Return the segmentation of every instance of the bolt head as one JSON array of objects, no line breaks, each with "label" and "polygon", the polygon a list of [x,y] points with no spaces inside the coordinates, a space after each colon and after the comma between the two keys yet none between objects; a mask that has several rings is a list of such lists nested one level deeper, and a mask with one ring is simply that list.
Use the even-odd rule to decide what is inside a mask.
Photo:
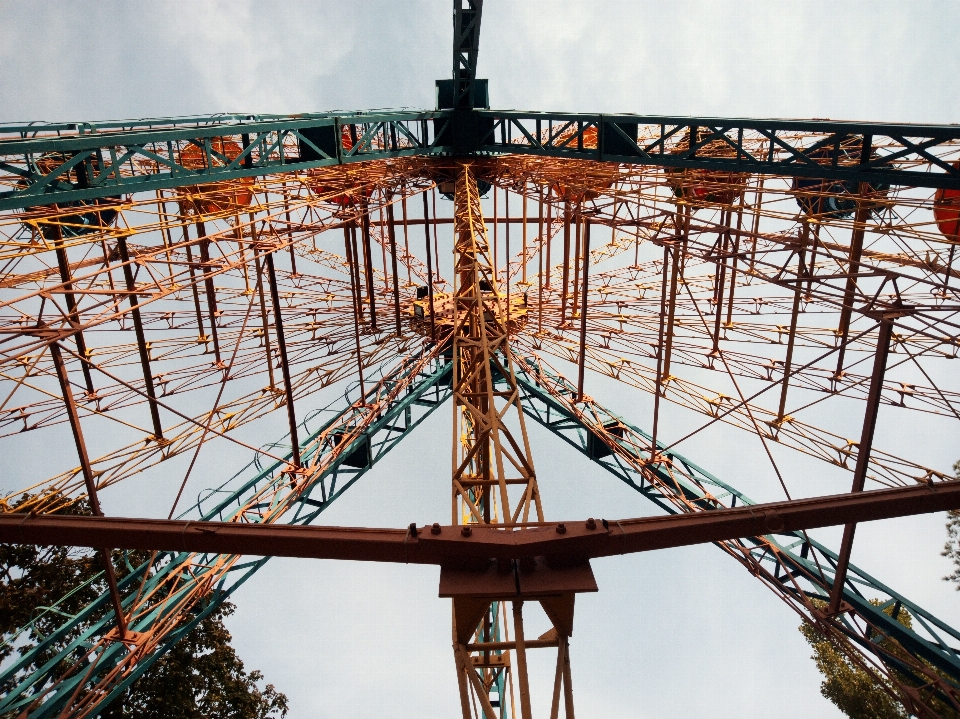
[{"label": "bolt head", "polygon": [[442,531],[440,526],[439,523],[433,523],[433,524],[431,528],[431,534],[435,535],[439,535]]}]

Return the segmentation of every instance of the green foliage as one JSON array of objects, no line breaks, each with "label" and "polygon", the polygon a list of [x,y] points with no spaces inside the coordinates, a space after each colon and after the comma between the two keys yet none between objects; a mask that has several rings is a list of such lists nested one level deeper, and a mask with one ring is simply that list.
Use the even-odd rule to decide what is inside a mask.
[{"label": "green foliage", "polygon": [[[814,650],[813,658],[824,679],[820,692],[848,716],[854,719],[897,719],[909,716],[902,705],[891,697],[884,687],[891,688],[886,678],[881,678],[879,683],[869,674],[853,664],[835,645],[813,626],[805,623],[799,629]],[[954,562],[954,571],[943,579],[956,583],[960,591],[960,510],[950,510],[946,526],[948,538],[942,554]],[[960,716],[954,709],[935,697],[931,697],[928,701],[939,717],[954,718]],[[880,643],[893,654],[905,658],[909,654],[894,640],[889,638]],[[905,626],[912,629],[912,618],[906,610],[900,609],[895,619]],[[960,460],[954,466],[955,475],[960,479]],[[892,617],[892,606],[882,610]],[[875,606],[880,603],[874,599]]]},{"label": "green foliage", "polygon": [[286,715],[288,709],[287,698],[269,683],[263,690],[257,685],[263,678],[259,671],[246,672],[243,664],[230,644],[231,636],[223,624],[223,618],[233,613],[233,606],[225,602],[161,658],[117,700],[100,715],[105,719],[263,719]]},{"label": "green foliage", "polygon": [[[954,565],[954,571],[943,579],[954,582],[958,591],[960,591],[960,510],[948,510],[948,517],[946,525],[948,538],[943,550],[942,555],[951,559]],[[960,460],[954,466],[955,475],[960,479]]]},{"label": "green foliage", "polygon": [[[156,662],[100,715],[112,719],[266,719],[286,716],[288,709],[287,697],[270,685],[260,688],[264,676],[257,670],[248,672],[230,644],[231,637],[222,620],[234,612],[233,604],[222,604]],[[0,632],[4,641],[0,646],[0,661],[29,651],[65,621],[107,591],[99,556],[89,550],[24,545],[0,544]],[[24,668],[19,676],[38,668],[58,653],[84,630],[79,626],[50,645],[32,665]],[[118,579],[149,559],[149,553],[139,552],[126,555],[114,551],[114,564]],[[66,505],[56,514],[90,514],[88,504],[83,502]],[[73,657],[54,670],[54,677],[63,673]],[[16,679],[0,688],[0,696],[10,690]],[[24,494],[15,507],[27,504],[32,497]],[[110,608],[106,606],[90,620],[98,620]]]},{"label": "green foliage", "polygon": [[[96,554],[88,550],[59,547],[43,547],[30,545],[0,544],[0,633],[5,641],[0,646],[0,660],[5,660],[14,653],[21,654],[31,649],[60,626],[67,615],[75,615],[107,590],[105,583],[99,576],[102,564]],[[50,645],[46,651],[42,652],[33,666],[24,668],[24,673],[44,664],[81,633],[82,629],[77,627]],[[58,514],[90,514],[89,506],[83,501],[60,510]],[[0,684],[0,695],[6,694],[16,682],[15,678],[12,683]],[[25,494],[15,506],[21,506],[32,498]],[[29,625],[28,630],[18,633],[19,628]]]},{"label": "green foliage", "polygon": [[[903,719],[908,716],[900,703],[891,697],[882,684],[877,683],[871,675],[851,662],[829,639],[814,626],[804,622],[800,627],[801,632],[814,651],[813,658],[824,679],[821,685],[821,694],[852,719]],[[908,627],[912,625],[912,619],[906,611],[901,609],[897,617],[898,621]],[[891,607],[884,610],[890,616]]]}]

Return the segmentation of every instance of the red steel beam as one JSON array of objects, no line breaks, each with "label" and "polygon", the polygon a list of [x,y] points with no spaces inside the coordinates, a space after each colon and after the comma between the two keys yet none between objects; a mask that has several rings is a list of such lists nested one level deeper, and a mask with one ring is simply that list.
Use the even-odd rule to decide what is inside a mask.
[{"label": "red steel beam", "polygon": [[146,392],[149,399],[148,404],[154,428],[154,438],[158,443],[164,440],[149,358],[143,325],[139,309],[139,302],[135,280],[131,267],[131,263],[125,237],[121,236],[117,238],[117,247],[123,266],[123,271],[129,298]]},{"label": "red steel beam", "polygon": [[[58,342],[54,341],[49,347],[64,399],[69,421],[74,438],[88,497],[88,501],[94,516],[104,517],[99,500],[95,475],[92,469],[85,443],[81,423]],[[119,635],[122,640],[127,632],[126,622],[111,557],[111,550],[103,546],[98,548],[118,624]]]},{"label": "red steel beam", "polygon": [[301,468],[300,450],[291,376],[286,348],[285,337],[282,321],[282,315],[272,250],[265,253],[266,264],[275,319],[275,330],[280,358],[281,369],[284,381],[284,387],[287,410],[293,463],[295,467]]},{"label": "red steel beam", "polygon": [[385,529],[204,522],[83,516],[66,516],[11,513],[0,515],[0,542],[13,543],[120,548],[427,564],[448,564],[466,560],[517,559],[539,556],[562,563],[598,557],[787,532],[960,508],[960,479],[933,484],[822,497],[658,517],[595,522],[579,520],[560,523],[538,523],[515,525],[410,527],[406,529]]},{"label": "red steel beam", "polygon": [[[878,413],[882,397],[882,389],[889,348],[894,326],[894,319],[885,317],[880,320],[875,359],[867,401],[864,420],[851,492],[856,493],[862,492],[866,479]],[[832,589],[829,611],[835,613],[839,611],[842,600],[843,585],[845,581],[856,528],[856,522],[848,522],[845,527],[835,575],[836,580]]]}]

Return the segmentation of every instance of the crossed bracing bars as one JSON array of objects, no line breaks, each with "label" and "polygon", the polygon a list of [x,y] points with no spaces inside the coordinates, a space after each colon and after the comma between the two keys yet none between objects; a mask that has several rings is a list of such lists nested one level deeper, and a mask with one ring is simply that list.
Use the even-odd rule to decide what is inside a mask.
[{"label": "crossed bracing bars", "polygon": [[[955,312],[949,302],[939,299],[933,302],[922,302],[917,299],[923,297],[923,289],[943,291],[944,299],[949,300],[952,288],[948,284],[953,271],[921,257],[900,257],[882,253],[871,255],[871,250],[861,245],[857,251],[861,254],[855,259],[843,257],[840,271],[819,274],[809,271],[819,266],[812,259],[808,263],[797,250],[804,250],[803,243],[809,242],[812,255],[819,249],[822,264],[824,255],[847,248],[844,245],[832,246],[816,236],[816,230],[824,226],[824,223],[810,227],[809,223],[802,223],[798,234],[759,232],[755,223],[752,230],[742,223],[742,217],[750,208],[745,208],[742,201],[739,207],[727,211],[719,221],[695,222],[688,210],[674,212],[664,220],[642,218],[618,218],[616,196],[619,188],[606,193],[614,198],[610,214],[604,218],[603,210],[590,217],[590,224],[585,225],[587,231],[591,224],[599,225],[605,222],[617,228],[629,227],[631,222],[639,230],[645,230],[645,239],[665,245],[665,261],[662,263],[663,277],[668,279],[669,270],[682,267],[685,272],[690,267],[689,258],[697,258],[722,270],[713,281],[714,300],[711,304],[719,306],[724,301],[733,302],[732,290],[737,287],[733,277],[737,270],[737,263],[740,262],[742,276],[745,267],[750,266],[749,277],[765,280],[767,283],[793,292],[786,297],[787,306],[792,306],[792,317],[787,333],[790,343],[804,336],[796,321],[801,304],[797,302],[798,295],[804,301],[808,298],[821,305],[848,313],[846,322],[850,322],[850,317],[880,312],[877,325],[879,329],[885,320],[897,319],[897,328],[907,328],[909,331],[897,337],[898,333],[887,323],[889,332],[887,339],[909,350],[912,346],[921,352],[925,347],[956,347],[956,338],[942,333],[950,327],[950,313]],[[643,384],[642,379],[653,387],[665,386],[663,393],[673,399],[686,397],[697,400],[701,404],[697,408],[718,418],[727,420],[740,416],[741,426],[751,428],[763,436],[781,441],[793,437],[797,447],[805,444],[813,449],[811,451],[820,452],[819,457],[834,452],[840,459],[834,461],[844,463],[855,457],[859,465],[861,457],[868,459],[874,475],[892,483],[938,476],[928,469],[907,463],[895,466],[883,459],[879,464],[880,453],[865,451],[869,442],[849,442],[847,445],[837,442],[838,438],[816,433],[801,423],[785,416],[783,402],[788,383],[787,378],[801,377],[808,367],[786,368],[782,371],[785,376],[779,384],[782,387],[780,411],[771,418],[765,418],[759,430],[752,414],[758,412],[747,400],[722,400],[718,396],[719,404],[702,395],[698,400],[696,389],[688,385],[685,391],[683,382],[671,376],[665,368],[653,378],[634,375],[633,382]],[[581,294],[576,291],[576,284],[573,292],[560,299],[561,326],[557,328],[557,336],[576,338],[579,329],[580,349],[569,356],[579,362],[582,370],[587,360],[597,358],[597,349],[594,342],[586,343],[596,335],[594,330],[597,320],[604,320],[590,303],[588,312],[579,314],[580,328],[563,326],[568,319],[573,319],[575,305],[569,305],[586,295],[587,283],[580,284]],[[126,292],[121,284],[111,288],[111,295],[130,305],[130,308],[123,310],[123,315],[133,315],[135,331],[137,324],[144,325],[148,319],[138,298],[146,288],[142,284],[132,289],[124,268],[130,268],[135,263],[135,259],[146,260],[147,257],[136,256],[136,248],[130,248],[126,259],[122,256],[121,238],[116,238],[118,258],[105,258],[105,265],[118,260],[121,262],[113,267],[123,272],[122,282],[126,286]],[[68,275],[64,280],[62,269],[65,264],[68,270],[72,270],[68,259],[59,265],[61,281],[59,291],[51,295],[55,302],[58,294],[63,294],[66,305],[62,310],[64,332],[63,338],[76,335],[79,311],[76,299],[81,293],[76,289],[76,281]],[[711,353],[717,349],[720,333],[717,331],[721,312],[715,312],[712,322],[707,322],[704,316],[710,313],[698,308],[698,298],[690,292],[692,278],[688,274],[685,282],[678,286],[679,294],[687,293],[688,311],[694,314],[690,319],[702,326],[699,331],[712,342]],[[190,277],[189,286],[196,287],[203,285],[209,288],[209,281],[213,276],[222,276],[231,270],[235,271],[246,267],[246,263],[240,262],[214,268],[207,259],[201,256],[199,264],[185,266],[192,270],[202,269],[201,277]],[[854,383],[847,377],[847,385],[862,392],[868,399],[873,396],[872,408],[875,408],[884,386],[883,374],[864,375]],[[62,237],[52,239],[41,232],[32,236],[41,240],[41,247],[30,247],[27,252],[39,255],[40,252],[55,250],[59,256],[69,243]],[[879,331],[856,332],[844,338],[842,335],[839,346],[834,348],[843,351],[848,342],[864,342],[864,346],[873,346],[882,335]],[[367,283],[371,321],[378,316],[372,300],[374,293],[368,291],[373,274],[369,265],[370,252],[366,252],[367,243],[361,246],[365,253],[363,274]],[[859,212],[853,219],[851,249],[862,241],[862,235],[868,223]],[[568,130],[574,128],[577,145],[583,144],[585,156],[592,148],[588,147],[593,141],[581,142],[590,128],[589,123],[582,128],[568,124]],[[216,353],[216,328],[220,327],[216,307],[209,308],[211,335],[205,342],[212,342]],[[914,285],[914,296],[899,290],[892,294],[883,292],[885,284],[912,283]],[[927,388],[927,394],[932,397],[936,391],[943,410],[951,411],[955,407],[949,397],[940,392],[935,386]],[[350,263],[355,280],[349,293],[356,302],[354,291],[359,283],[357,270],[361,262],[356,250]],[[169,243],[153,254],[159,257],[173,248],[174,252],[183,249],[188,253],[192,242],[186,242],[178,248]],[[582,166],[558,163],[553,166],[553,173],[577,174],[570,169]],[[31,328],[21,336],[42,335],[37,347],[47,345],[47,329],[39,333]],[[294,242],[287,238],[270,245],[270,250],[293,248]],[[142,396],[150,392],[140,392],[140,399],[153,411],[160,399]],[[143,363],[143,355],[147,343],[139,336],[136,345],[130,347],[141,355],[140,362]],[[561,345],[544,342],[543,334],[535,338],[541,347],[554,351]],[[724,287],[723,275],[730,277],[728,295],[716,297],[716,291]],[[617,377],[631,381],[630,371],[621,367],[616,370]],[[162,455],[164,446],[158,441],[150,445],[150,451]],[[593,253],[587,247],[585,251],[574,251],[575,257],[589,257],[593,261]],[[726,353],[706,356],[715,362],[728,361]],[[671,308],[678,308],[677,295],[673,295],[673,282],[671,281]],[[547,291],[548,303],[540,305],[543,311],[549,314],[553,309]],[[730,329],[730,313],[727,322],[723,323],[723,335],[725,340]],[[262,403],[262,412],[275,407],[272,399]],[[81,369],[90,369],[89,364],[78,357],[75,360]],[[583,279],[590,279],[587,262],[582,263]],[[365,238],[371,232],[370,221],[363,222]],[[213,191],[201,192],[198,201],[204,202],[204,193],[216,197],[218,193]],[[861,482],[866,470],[857,467],[856,476]],[[277,310],[279,295],[271,297],[273,310]],[[285,394],[290,386],[289,377],[281,384]],[[294,231],[294,224],[286,217],[286,230]],[[277,219],[288,214],[290,207],[274,215]],[[587,188],[594,189],[589,186],[590,178],[577,180]],[[192,175],[183,181],[196,182],[201,175]],[[569,256],[560,266],[564,270],[571,264]],[[563,229],[569,228],[569,218],[559,224]],[[347,142],[341,129],[341,150]],[[337,190],[326,193],[327,197],[338,197]],[[44,215],[37,213],[35,220],[40,225]],[[356,132],[346,132],[353,144]],[[574,280],[580,273],[574,268],[570,274]],[[642,180],[627,177],[627,181],[641,184]],[[154,422],[155,437],[166,439],[157,430]],[[843,386],[845,384],[843,373],[836,379]],[[86,295],[93,298],[99,288],[95,288]],[[126,388],[132,396],[138,393],[128,385]],[[163,285],[155,280],[159,293],[163,291]],[[68,295],[75,292],[74,302],[69,302]],[[717,238],[712,241],[708,235],[716,232]],[[277,282],[269,282],[270,288],[275,290]],[[28,364],[35,366],[35,358],[29,358]],[[510,275],[512,267],[508,264],[505,274]],[[231,158],[224,152],[222,163]],[[369,211],[360,213],[361,218],[368,217]],[[197,311],[198,325],[202,319],[200,311]],[[501,160],[509,168],[508,157]],[[620,317],[607,319],[620,323]],[[70,479],[76,480],[76,473],[70,473]],[[614,369],[608,367],[606,371],[614,375]],[[414,166],[415,171],[422,171],[422,166]],[[603,370],[603,364],[591,363]],[[571,177],[562,178],[570,185]],[[595,164],[581,160],[579,162],[594,166]],[[674,356],[674,361],[679,361],[680,353]],[[140,323],[136,321],[136,315],[141,314]],[[536,191],[524,190],[530,196]],[[756,363],[745,365],[756,369]],[[899,268],[912,268],[908,273]],[[769,182],[766,188],[768,194],[771,192]],[[543,314],[536,320],[542,324]],[[75,240],[72,246],[83,245]],[[60,214],[70,215],[70,209]],[[910,396],[916,396],[914,390],[910,390]],[[288,409],[292,403],[286,397]],[[145,383],[148,376],[153,377],[144,372]],[[535,177],[535,171],[530,171],[530,176]],[[579,394],[582,395],[582,387],[578,386]],[[665,338],[669,344],[670,333]],[[676,203],[682,209],[684,203]],[[749,243],[748,251],[743,243]],[[175,282],[171,273],[171,285]],[[567,320],[562,316],[569,312]],[[397,282],[392,285],[396,292]],[[262,290],[263,285],[253,288]],[[545,165],[534,165],[534,167],[545,167]],[[356,310],[350,315],[355,318]],[[873,385],[873,392],[867,385]],[[803,296],[798,290],[804,289]],[[582,239],[587,239],[586,231]],[[669,361],[669,353],[664,359]],[[870,282],[876,283],[868,288]],[[588,326],[592,332],[586,332]],[[29,221],[30,215],[24,217]],[[262,273],[256,272],[258,278]],[[568,303],[565,309],[564,300]],[[251,222],[251,238],[253,234]],[[563,282],[565,288],[568,282]]]},{"label": "crossed bracing bars", "polygon": [[[12,688],[0,702],[0,711],[25,712],[32,717],[59,715],[79,717],[92,715],[138,677],[171,646],[225,600],[267,560],[242,561],[242,556],[190,552],[156,552],[118,582],[128,633],[123,639],[115,633],[116,615],[102,611],[107,594],[80,611],[4,671],[0,681]],[[300,425],[306,435],[300,446],[300,471],[292,472],[292,451],[288,450],[264,467],[259,456],[227,483],[206,493],[184,514],[208,521],[242,524],[276,523],[309,524],[394,446],[450,396],[442,380],[449,375],[449,366],[437,361],[435,351],[402,360],[368,379],[366,394],[343,407],[332,407]],[[5,516],[28,517],[22,513]],[[53,657],[45,656],[53,648]]]},{"label": "crossed bracing bars", "polygon": [[[131,246],[127,260],[107,251],[106,242],[120,242],[113,228],[71,237],[69,243],[61,241],[59,216],[48,217],[27,229],[31,249],[23,262],[54,249],[68,273],[50,294],[43,285],[50,272],[5,275],[11,289],[38,281],[40,286],[3,306],[17,314],[36,312],[29,304],[34,300],[53,309],[39,331],[35,319],[7,322],[3,328],[7,373],[19,363],[26,371],[3,401],[0,423],[9,434],[53,425],[68,419],[63,400],[31,380],[52,373],[42,361],[51,342],[58,341],[69,363],[84,370],[85,379],[79,390],[81,416],[111,417],[125,408],[144,404],[155,421],[141,433],[149,438],[92,460],[101,489],[149,466],[194,449],[210,436],[221,436],[279,406],[356,373],[358,364],[377,365],[392,354],[409,352],[410,338],[398,337],[388,343],[377,333],[354,336],[354,312],[342,310],[353,290],[342,279],[298,273],[293,255],[295,240],[308,240],[324,230],[359,223],[356,210],[312,217],[315,208],[284,195],[270,207],[270,186],[256,217],[229,213],[238,220],[221,231],[204,215],[179,213],[176,224],[160,209],[160,223],[138,227],[141,235],[159,232],[157,247]],[[269,385],[217,404],[209,416],[189,417],[174,407],[172,398],[259,372],[266,364]],[[84,337],[107,331],[114,322],[128,328],[132,313],[138,341],[85,351]],[[340,272],[346,264],[340,256],[306,245],[296,249],[318,265]],[[44,490],[66,496],[78,487],[75,469],[44,482]],[[385,180],[404,183],[403,170],[349,178],[371,188]],[[40,392],[40,400],[9,409],[4,406],[21,387]],[[290,250],[293,272],[268,272],[273,253]],[[139,358],[145,385],[124,380],[125,365]],[[71,264],[67,252],[102,247],[105,254]],[[210,254],[216,248],[218,261],[191,262],[191,252],[198,244]],[[385,243],[381,232],[365,232],[363,255],[371,256],[372,242]],[[309,232],[292,229],[290,212],[298,213],[311,223]],[[156,408],[179,417],[180,422],[158,428]],[[123,288],[113,283],[114,274],[135,274],[137,284]],[[404,254],[408,272],[422,273],[416,259]],[[381,201],[366,202],[365,212],[383,211]],[[389,201],[406,202],[406,194],[398,189]],[[77,299],[67,307],[57,308],[63,295]],[[240,287],[231,286],[230,277],[242,271]],[[285,333],[288,346],[285,353],[276,343]],[[224,376],[210,375],[210,358]],[[132,206],[139,212],[150,208],[150,201]],[[171,238],[171,229],[183,232],[183,239]],[[281,303],[286,320],[276,321]],[[281,378],[274,365],[293,376]],[[191,290],[195,309],[187,309]],[[416,191],[416,181],[410,181],[408,192]],[[52,243],[50,227],[58,229]],[[217,348],[218,333],[223,352]]]},{"label": "crossed bracing bars", "polygon": [[[287,490],[285,463],[278,462],[246,479],[242,474],[196,506],[198,517],[228,524],[123,520],[83,520],[9,515],[0,521],[3,540],[88,543],[92,532],[108,531],[95,537],[121,547],[168,547],[176,551],[155,556],[152,567],[145,564],[120,582],[134,640],[125,645],[107,638],[114,619],[102,613],[87,631],[4,699],[3,709],[34,706],[31,717],[61,711],[63,701],[78,688],[69,678],[46,696],[42,691],[52,666],[80,651],[110,678],[74,696],[78,710],[69,716],[87,716],[138,676],[169,647],[264,563],[264,559],[240,563],[236,554],[249,551],[307,556],[443,563],[458,550],[422,551],[433,537],[444,540],[439,546],[470,545],[474,538],[448,526],[435,535],[431,526],[397,531],[332,529],[333,549],[309,543],[332,534],[323,528],[257,533],[257,526],[280,521],[305,526],[450,394],[447,383],[451,366],[441,361],[398,385],[400,400],[385,405],[368,398],[381,417],[369,426],[373,413],[353,405],[305,440],[303,455],[308,458],[311,446],[323,447],[326,455],[315,464],[326,466],[301,493]],[[560,536],[556,524],[533,523],[533,542],[548,542],[516,557],[545,552],[554,541],[562,555],[564,538],[574,545],[586,535],[602,537],[602,546],[592,550],[572,549],[573,557],[620,553],[701,541],[716,541],[801,613],[832,634],[853,657],[871,670],[892,675],[909,707],[920,708],[934,696],[954,696],[960,671],[960,657],[950,646],[960,640],[957,632],[853,566],[843,593],[851,609],[839,617],[825,614],[817,600],[828,597],[837,556],[795,529],[856,518],[866,519],[951,506],[951,484],[867,493],[859,497],[815,499],[754,507],[749,499],[674,451],[669,453],[670,463],[649,464],[649,437],[593,401],[575,403],[576,388],[541,365],[529,361],[518,376],[525,412],[668,512],[711,515],[725,507],[748,506],[728,518],[722,511],[700,524],[642,520],[581,526],[567,521]],[[352,469],[343,462],[368,440],[377,446],[370,463]],[[908,611],[933,639],[908,629],[882,610]],[[62,626],[61,633],[93,615],[106,596]],[[358,428],[349,443],[328,442],[342,427]],[[419,414],[398,433],[395,423],[411,408]],[[512,555],[514,550],[484,548],[470,556]],[[927,685],[923,691],[902,683],[911,674]],[[878,607],[866,601],[865,592],[890,598]],[[276,503],[263,501],[277,490],[289,496]],[[135,664],[134,672],[108,671],[110,667]],[[398,374],[388,371],[380,388],[388,387]],[[174,620],[195,613],[197,618],[182,626]],[[535,641],[532,646],[557,645],[555,638]],[[246,513],[252,522],[231,522]],[[19,668],[15,666],[2,677],[7,680]],[[281,510],[263,513],[264,504]],[[337,471],[348,474],[336,485]],[[755,533],[744,540],[721,541]],[[468,648],[482,652],[482,642]],[[318,490],[325,502],[312,498]]]},{"label": "crossed bracing bars", "polygon": [[[870,618],[872,622],[871,626],[882,626],[882,619],[878,619],[875,617]],[[871,629],[866,631],[866,640],[864,641],[869,641],[869,640],[872,635],[873,630]],[[892,656],[887,656],[887,660],[890,662],[901,661],[895,657],[897,656]],[[582,395],[582,390],[578,393],[574,392],[577,396]],[[796,572],[797,570],[792,568],[791,572]],[[860,611],[864,611],[862,607],[861,606]],[[882,648],[882,643],[881,645],[877,645],[877,646]],[[922,676],[922,669],[920,672],[920,676]],[[569,686],[569,680],[566,685]],[[603,432],[603,430],[601,430],[601,435]],[[887,651],[887,654],[889,655],[889,651]],[[501,373],[497,373],[501,375],[503,374]],[[890,631],[888,627],[887,631]],[[912,699],[911,699],[911,701],[916,701]],[[549,410],[548,408],[548,412],[549,414]],[[556,431],[556,428],[552,428],[555,429]],[[842,582],[839,583],[842,584]],[[862,601],[861,604],[863,604]],[[553,640],[548,640],[551,641]]]},{"label": "crossed bracing bars", "polygon": [[[516,361],[509,342],[510,304],[500,293],[474,171],[468,162],[456,168],[454,207],[454,289],[452,326],[436,340],[451,350],[454,419],[453,492],[453,524],[462,523],[462,536],[470,536],[473,525],[510,525],[543,519],[543,509],[516,376]],[[562,686],[568,715],[572,716],[572,685],[567,642],[572,631],[574,591],[583,591],[582,584],[561,585],[561,590],[524,592],[516,565],[490,576],[487,567],[451,562],[441,572],[441,595],[453,598],[453,640],[463,719],[472,719],[471,705],[479,701],[485,717],[503,716],[513,691],[513,671],[517,679],[522,718],[532,719],[526,651],[534,646],[557,646],[557,668],[552,717],[557,715]],[[555,628],[547,644],[527,643],[524,636],[523,600],[538,600]],[[512,605],[514,640],[500,639],[507,623],[506,602]],[[508,420],[517,422],[519,434],[511,430]],[[516,656],[516,667],[511,666],[511,656]]]},{"label": "crossed bracing bars", "polygon": [[[417,112],[385,112],[283,116],[217,116],[142,120],[128,123],[36,124],[0,126],[0,211],[166,189],[375,160],[406,157],[481,154],[543,156],[658,167],[740,172],[914,187],[960,188],[960,172],[953,157],[960,141],[960,129],[956,126],[785,120],[538,113],[478,110],[440,110]],[[861,138],[858,159],[850,161],[845,146],[851,138]],[[464,114],[472,118],[469,131],[458,130]],[[717,154],[717,142],[729,150]]]}]

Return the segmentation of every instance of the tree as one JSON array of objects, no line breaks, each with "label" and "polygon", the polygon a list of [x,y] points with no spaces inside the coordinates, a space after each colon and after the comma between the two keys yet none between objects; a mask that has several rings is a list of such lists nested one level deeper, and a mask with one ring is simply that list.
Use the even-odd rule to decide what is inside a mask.
[{"label": "tree", "polygon": [[[269,684],[262,688],[263,675],[258,671],[247,671],[230,643],[232,637],[222,621],[235,610],[231,603],[223,603],[154,664],[101,713],[102,717],[113,719],[267,719],[285,716],[288,710],[287,697]],[[106,591],[97,554],[85,549],[7,544],[0,544],[0,633],[5,641],[0,645],[0,663],[15,653],[22,655],[62,623],[64,614],[73,615]],[[83,630],[81,626],[44,652],[24,673],[35,669],[54,656]],[[118,578],[149,558],[149,553],[133,552],[114,564]],[[89,507],[85,501],[67,503],[56,514],[90,514]],[[25,494],[16,504],[14,511],[32,498]],[[0,685],[0,695],[13,687]]]},{"label": "tree", "polygon": [[[891,697],[887,690],[869,674],[854,664],[840,651],[838,647],[814,626],[804,623],[799,629],[814,650],[813,658],[825,679],[821,686],[821,693],[852,719],[899,719],[909,716],[902,705]],[[946,526],[948,538],[942,554],[954,562],[954,571],[943,579],[956,583],[960,591],[960,510],[949,510]],[[958,717],[957,712],[934,697],[930,703],[942,717]],[[883,643],[890,653],[906,655],[905,651],[895,640],[888,638]],[[912,628],[912,616],[901,607],[895,619],[908,628]],[[960,460],[954,466],[955,475],[960,479]],[[882,610],[891,616],[892,607]],[[875,606],[880,603],[874,599]]]},{"label": "tree", "polygon": [[[957,591],[960,591],[960,510],[949,510],[946,526],[948,538],[943,551],[941,555],[951,559],[954,565],[954,571],[950,574],[944,577],[945,580],[955,582]],[[955,476],[960,480],[960,460],[954,466]]]},{"label": "tree", "polygon": [[[804,622],[800,627],[801,632],[814,651],[813,658],[824,679],[821,685],[821,694],[833,703],[845,714],[852,719],[904,719],[908,716],[902,705],[892,697],[884,687],[876,682],[873,676],[851,662],[836,644],[811,624]],[[896,619],[907,626],[911,626],[911,619],[905,610],[901,609]]]},{"label": "tree", "polygon": [[287,715],[287,697],[276,690],[271,683],[261,690],[257,684],[264,678],[259,671],[246,672],[243,664],[230,644],[231,636],[223,623],[223,618],[233,613],[233,604],[224,603],[170,650],[101,714],[104,719],[261,719]]}]

